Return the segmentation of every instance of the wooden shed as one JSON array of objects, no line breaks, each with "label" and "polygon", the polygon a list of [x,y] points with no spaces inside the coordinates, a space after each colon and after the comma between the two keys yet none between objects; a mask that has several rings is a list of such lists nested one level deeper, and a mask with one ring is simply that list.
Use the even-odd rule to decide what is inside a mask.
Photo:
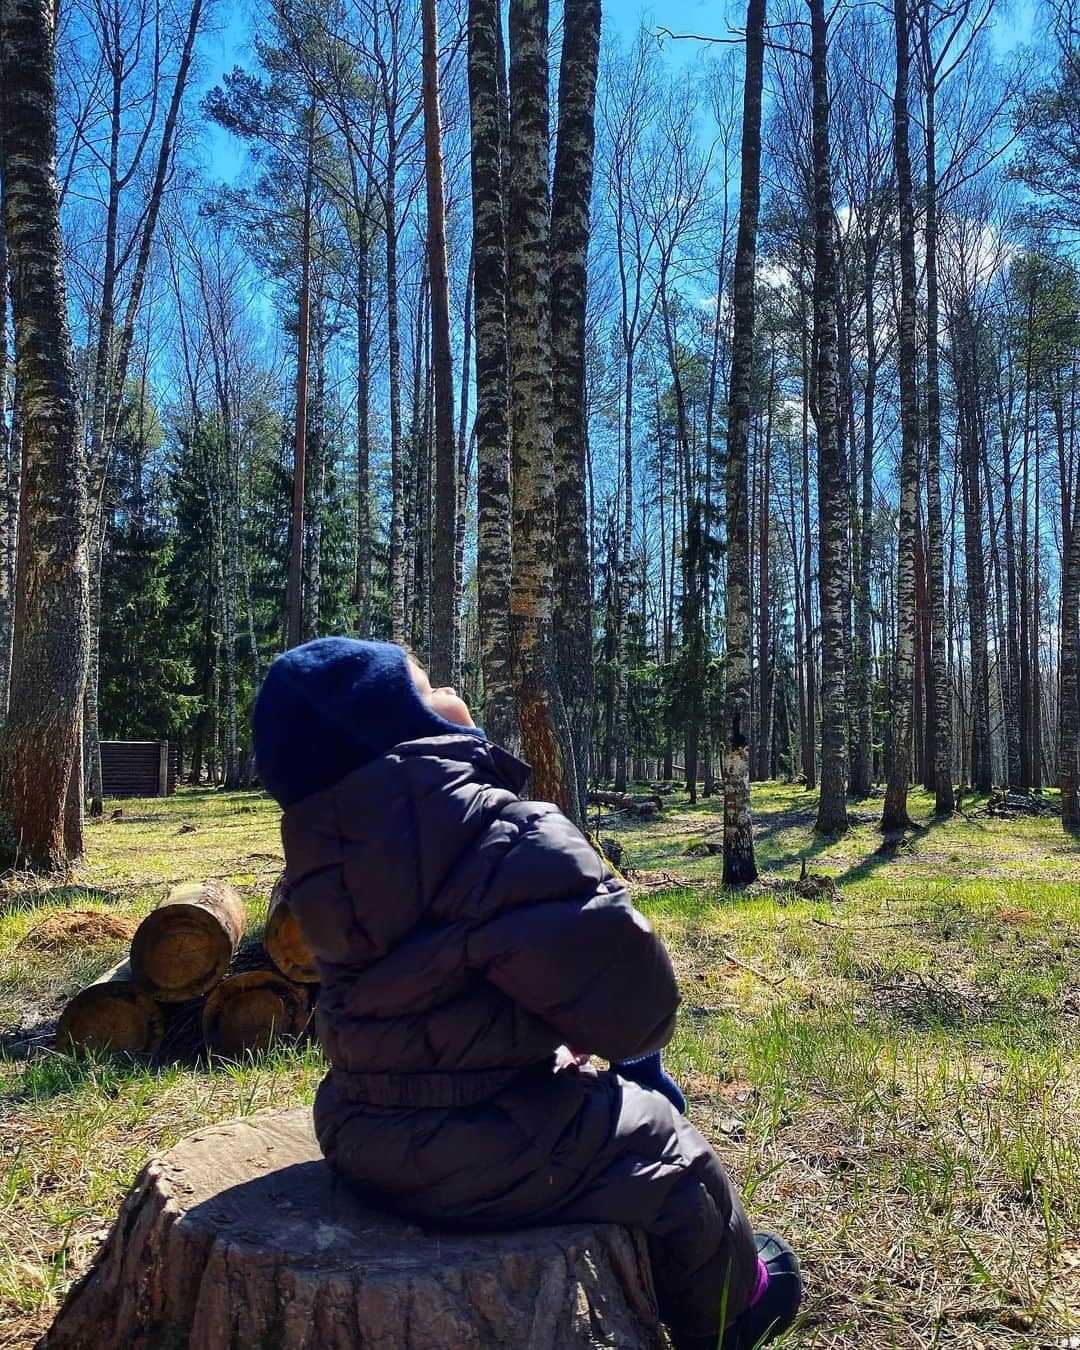
[{"label": "wooden shed", "polygon": [[101,741],[102,774],[104,795],[108,797],[165,796],[174,793],[179,777],[179,747],[164,741]]}]

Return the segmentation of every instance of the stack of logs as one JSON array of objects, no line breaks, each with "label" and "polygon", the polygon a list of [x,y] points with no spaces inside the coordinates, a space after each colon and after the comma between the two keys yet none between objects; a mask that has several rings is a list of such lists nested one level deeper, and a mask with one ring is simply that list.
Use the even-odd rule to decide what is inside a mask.
[{"label": "stack of logs", "polygon": [[187,882],[174,887],[159,906],[142,921],[131,942],[130,956],[75,996],[64,1009],[57,1026],[57,1048],[68,1053],[122,1052],[186,1059],[205,1049],[229,1059],[265,1049],[276,1038],[306,1035],[320,976],[289,904],[288,889],[282,876],[271,892],[263,942],[244,942],[246,915],[242,899],[232,887],[217,881]]}]

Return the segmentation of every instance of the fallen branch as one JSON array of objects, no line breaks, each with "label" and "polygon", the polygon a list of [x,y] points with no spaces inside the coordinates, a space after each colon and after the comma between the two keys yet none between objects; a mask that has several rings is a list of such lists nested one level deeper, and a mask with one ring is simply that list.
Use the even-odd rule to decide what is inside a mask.
[{"label": "fallen branch", "polygon": [[736,957],[731,951],[724,949],[723,956],[730,964],[751,974],[773,988],[778,988],[786,981],[786,976],[775,978],[771,977],[759,968]]}]

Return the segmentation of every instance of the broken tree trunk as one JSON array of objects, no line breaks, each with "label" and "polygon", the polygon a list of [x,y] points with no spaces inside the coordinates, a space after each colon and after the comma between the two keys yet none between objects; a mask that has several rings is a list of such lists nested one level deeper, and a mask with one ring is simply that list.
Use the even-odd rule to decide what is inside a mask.
[{"label": "broken tree trunk", "polygon": [[62,1012],[57,1025],[57,1049],[69,1053],[127,1052],[132,1053],[151,1053],[160,1045],[165,1028],[165,1019],[161,1008],[133,981],[130,961],[124,960],[74,997]]},{"label": "broken tree trunk", "polygon": [[276,1038],[302,1036],[310,1021],[310,995],[307,987],[288,981],[267,959],[264,968],[250,969],[227,977],[209,995],[202,1013],[202,1033],[207,1048],[225,1057],[236,1058],[249,1052],[265,1051]]},{"label": "broken tree trunk", "polygon": [[73,1288],[38,1350],[81,1350],[90,1345],[122,1344],[129,1350],[213,1348],[220,1350],[350,1350],[360,1346],[393,1346],[397,1350],[468,1349],[514,1345],[520,1350],[577,1350],[609,1344],[624,1350],[659,1350],[664,1343],[656,1317],[649,1264],[642,1239],[615,1225],[580,1225],[493,1234],[432,1233],[374,1209],[330,1171],[319,1153],[308,1108],[269,1111],[193,1134],[144,1168],[125,1200],[114,1228],[84,1278]]},{"label": "broken tree trunk", "polygon": [[275,884],[270,898],[263,941],[270,958],[283,975],[295,983],[307,984],[320,982],[320,975],[310,948],[304,938],[298,920],[290,908],[289,890],[283,874]]},{"label": "broken tree trunk", "polygon": [[242,899],[230,886],[213,880],[176,885],[158,907],[142,921],[131,945],[131,965],[135,980],[159,1001],[169,1003],[186,1001],[208,992],[223,978],[243,936],[247,922]]}]

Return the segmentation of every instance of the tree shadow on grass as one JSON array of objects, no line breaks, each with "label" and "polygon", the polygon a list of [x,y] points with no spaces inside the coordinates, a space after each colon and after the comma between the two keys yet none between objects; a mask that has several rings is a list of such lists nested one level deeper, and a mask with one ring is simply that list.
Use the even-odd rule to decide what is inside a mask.
[{"label": "tree shadow on grass", "polygon": [[62,884],[49,884],[30,874],[10,874],[0,879],[0,916],[19,910],[53,908],[73,908],[87,903],[106,904],[119,902],[124,898],[120,892],[90,886],[66,883]]}]

